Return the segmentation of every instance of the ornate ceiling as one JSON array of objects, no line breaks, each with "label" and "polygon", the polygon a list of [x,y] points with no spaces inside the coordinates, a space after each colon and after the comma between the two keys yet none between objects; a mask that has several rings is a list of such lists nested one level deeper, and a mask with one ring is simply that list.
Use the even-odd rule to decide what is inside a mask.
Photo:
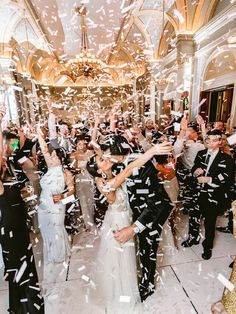
[{"label": "ornate ceiling", "polygon": [[[232,2],[228,0],[200,0],[196,1],[188,0],[79,0],[0,0],[0,56],[12,58],[18,72],[31,76],[36,83],[57,86],[119,86],[132,83],[134,78],[143,75],[146,71],[149,62],[166,56],[175,46],[175,39],[178,34],[192,34],[211,19],[216,13],[221,11]],[[105,63],[105,70],[109,75],[109,79],[105,77],[95,84],[93,80],[82,76],[78,78],[75,83],[66,76],[61,74],[63,70],[62,60],[74,57],[80,50],[80,19],[74,12],[74,8],[81,3],[85,4],[88,10],[87,22],[90,48],[92,52]]]}]

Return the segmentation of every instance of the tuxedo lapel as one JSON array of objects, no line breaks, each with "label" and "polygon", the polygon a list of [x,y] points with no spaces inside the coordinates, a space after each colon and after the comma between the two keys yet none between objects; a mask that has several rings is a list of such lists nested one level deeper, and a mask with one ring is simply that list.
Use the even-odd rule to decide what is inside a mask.
[{"label": "tuxedo lapel", "polygon": [[219,165],[219,164],[221,160],[221,151],[219,151],[215,157],[210,167],[208,173],[209,171],[209,175],[214,174],[216,172],[217,172]]},{"label": "tuxedo lapel", "polygon": [[205,150],[201,152],[200,153],[198,156],[198,158],[197,163],[198,163],[197,167],[199,167],[203,169],[204,171],[207,167],[206,160],[207,154],[207,150]]}]

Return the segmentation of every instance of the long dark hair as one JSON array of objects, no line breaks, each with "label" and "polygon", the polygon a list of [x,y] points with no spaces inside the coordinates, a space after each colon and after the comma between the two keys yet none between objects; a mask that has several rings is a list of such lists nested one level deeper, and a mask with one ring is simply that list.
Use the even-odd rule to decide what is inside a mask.
[{"label": "long dark hair", "polygon": [[87,163],[86,168],[90,175],[94,177],[101,177],[103,176],[99,173],[98,172],[98,166],[96,160],[96,155],[92,155]]}]

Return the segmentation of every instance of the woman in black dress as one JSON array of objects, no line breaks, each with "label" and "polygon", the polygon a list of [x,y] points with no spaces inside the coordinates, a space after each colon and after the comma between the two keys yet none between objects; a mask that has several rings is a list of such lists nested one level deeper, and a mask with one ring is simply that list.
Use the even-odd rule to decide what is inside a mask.
[{"label": "woman in black dress", "polygon": [[[44,314],[44,304],[43,299],[40,294],[40,288],[38,282],[38,278],[33,255],[32,246],[30,242],[29,235],[26,225],[26,218],[27,216],[25,206],[20,193],[21,186],[15,179],[8,161],[3,156],[3,142],[1,126],[1,122],[4,110],[0,105],[0,167],[1,171],[0,192],[0,243],[2,247],[4,265],[5,267],[5,278],[9,283],[9,312],[13,314],[24,314],[28,313],[33,314]],[[17,139],[11,138],[6,145],[10,145],[13,147],[17,146]]]}]

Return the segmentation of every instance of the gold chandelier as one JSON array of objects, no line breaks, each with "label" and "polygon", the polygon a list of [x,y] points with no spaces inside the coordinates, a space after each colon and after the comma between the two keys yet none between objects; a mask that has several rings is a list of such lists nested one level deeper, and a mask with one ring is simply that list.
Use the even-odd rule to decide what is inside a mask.
[{"label": "gold chandelier", "polygon": [[88,12],[85,6],[81,5],[75,9],[76,14],[81,17],[81,46],[80,53],[74,58],[69,60],[64,64],[65,70],[60,73],[67,76],[75,83],[79,77],[83,76],[87,78],[91,78],[94,80],[99,80],[99,77],[106,75],[110,77],[110,74],[106,73],[103,69],[106,64],[99,59],[93,54],[89,52],[89,43],[85,18]]}]

